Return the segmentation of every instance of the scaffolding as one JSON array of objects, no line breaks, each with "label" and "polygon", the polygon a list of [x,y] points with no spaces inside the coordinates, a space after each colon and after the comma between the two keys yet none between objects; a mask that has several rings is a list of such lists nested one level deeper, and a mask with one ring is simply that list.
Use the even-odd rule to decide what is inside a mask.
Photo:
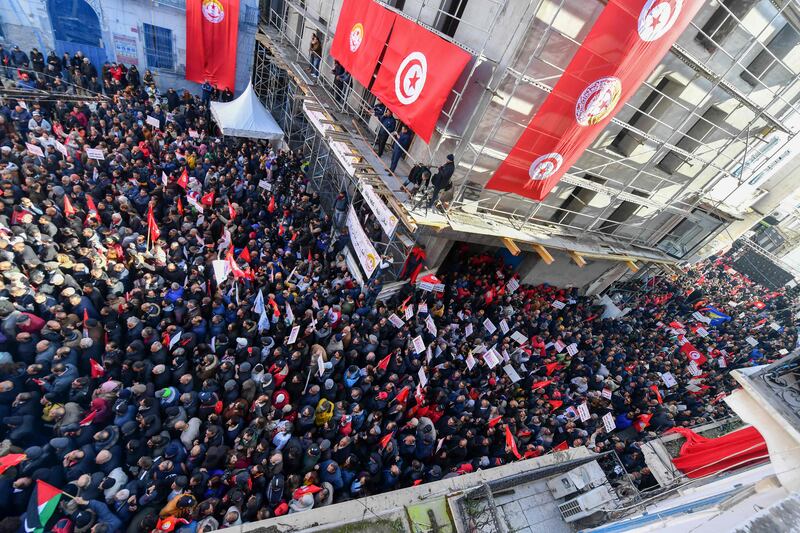
[{"label": "scaffolding", "polygon": [[[469,51],[475,58],[454,88],[440,118],[432,144],[405,154],[410,165],[419,162],[429,165],[443,162],[445,153],[454,153],[458,164],[453,192],[445,206],[446,221],[475,217],[530,235],[551,235],[630,253],[634,250],[666,257],[662,243],[678,239],[683,220],[700,225],[717,214],[724,199],[710,202],[707,194],[723,179],[735,179],[736,187],[746,183],[766,162],[750,168],[748,156],[765,148],[774,133],[782,133],[781,151],[793,138],[800,120],[797,103],[800,86],[796,75],[784,80],[770,71],[795,72],[797,65],[787,63],[786,54],[777,55],[770,45],[781,23],[796,24],[797,7],[791,2],[758,2],[763,22],[745,25],[742,13],[734,12],[727,1],[705,7],[683,35],[694,35],[675,44],[659,70],[618,113],[615,120],[550,194],[541,203],[484,188],[494,169],[505,157],[532,115],[518,109],[535,109],[549,93],[602,7],[603,1],[587,6],[585,0],[529,0],[525,3],[495,0],[480,3],[487,17],[479,21],[463,9],[468,0],[450,2],[414,2],[414,7],[402,9],[404,2],[380,2],[385,7],[430,29],[441,37]],[[326,51],[332,39],[338,1],[272,0],[262,14],[262,26],[273,30],[296,64],[308,64],[307,44],[311,32],[318,35]],[[306,79],[333,101],[336,120],[362,135],[371,135],[370,111],[376,100],[367,90],[355,83],[343,99],[326,79],[334,60],[323,52],[319,81]],[[666,92],[658,83],[673,73],[703,93],[689,100]],[[709,29],[702,19],[719,11],[735,28],[735,40],[727,43],[716,28]],[[636,137],[641,147],[628,155],[612,150],[607,141],[625,132]],[[658,115],[640,102],[647,92],[671,107],[669,116]],[[665,173],[658,166],[660,161],[671,154],[681,161],[673,173]],[[705,114],[711,106],[725,106],[726,121],[711,121]],[[513,8],[518,15],[511,26],[497,27],[502,15]],[[705,238],[686,246],[684,258],[714,237],[709,229]],[[500,54],[490,52],[490,42],[506,38],[510,45]],[[756,73],[747,63],[755,57],[766,57],[769,65]],[[587,189],[599,197],[584,203],[572,199]],[[435,9],[432,24],[425,24],[423,9]],[[642,116],[652,122],[648,128],[636,127]],[[617,211],[623,204],[632,212],[623,218]],[[449,23],[463,30],[443,33]],[[713,53],[704,53],[697,43],[702,41]],[[392,191],[401,202],[408,201],[392,186]],[[571,33],[565,19],[580,30]],[[707,124],[698,135],[695,124]],[[741,81],[751,75],[752,87]],[[552,52],[560,46],[565,53]]]}]

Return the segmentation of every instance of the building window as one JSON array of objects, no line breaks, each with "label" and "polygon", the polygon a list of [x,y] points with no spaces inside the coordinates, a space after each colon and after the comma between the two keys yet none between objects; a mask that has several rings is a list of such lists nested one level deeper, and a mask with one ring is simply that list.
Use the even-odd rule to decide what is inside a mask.
[{"label": "building window", "polygon": [[442,2],[434,25],[436,29],[449,36],[454,37],[460,21],[466,7],[468,0],[442,0]]},{"label": "building window", "polygon": [[[578,186],[576,186],[562,203],[559,208],[549,220],[559,224],[568,225],[574,220],[579,212],[594,199],[598,192]],[[603,185],[606,183],[606,179],[589,174],[582,176],[589,181]]]},{"label": "building window", "polygon": [[695,38],[697,42],[703,46],[709,53],[715,52],[719,44],[731,33],[738,23],[737,19],[742,20],[747,13],[757,4],[758,0],[723,0],[719,6],[701,29]]},{"label": "building window", "polygon": [[[707,135],[722,124],[727,116],[727,113],[716,107],[713,106],[708,109],[702,115],[678,142],[676,146],[688,152],[693,152],[704,142]],[[658,163],[657,168],[669,174],[674,174],[681,165],[686,162],[686,158],[678,152],[671,151]]]},{"label": "building window", "polygon": [[[685,85],[668,78],[662,78],[628,122],[629,125],[647,133],[666,115],[668,110],[684,89]],[[638,146],[644,142],[643,138],[628,129],[623,129],[611,143],[610,148],[617,153],[626,157],[630,156]]]},{"label": "building window", "polygon": [[[619,205],[609,216],[607,220],[603,221],[598,230],[606,234],[612,234],[620,225],[622,223],[628,220],[641,206],[641,204],[628,201],[622,201]],[[638,190],[631,190],[630,192],[635,195],[644,198],[648,198],[648,194]]]},{"label": "building window", "polygon": [[174,64],[172,30],[147,24],[143,24],[144,44],[146,59],[148,68],[153,68],[173,70]]},{"label": "building window", "polygon": [[791,25],[787,23],[778,31],[766,46],[748,65],[746,69],[739,75],[743,80],[750,85],[755,87],[758,83],[758,79],[765,77],[777,64],[785,73],[786,69],[778,63],[778,59],[782,60],[794,49],[800,44],[800,36],[797,32]]}]

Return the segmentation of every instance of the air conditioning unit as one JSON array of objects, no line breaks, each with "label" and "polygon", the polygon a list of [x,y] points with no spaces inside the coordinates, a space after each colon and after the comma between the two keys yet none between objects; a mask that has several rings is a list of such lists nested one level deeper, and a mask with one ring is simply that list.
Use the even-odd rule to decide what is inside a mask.
[{"label": "air conditioning unit", "polygon": [[563,474],[548,480],[547,485],[555,499],[560,499],[601,484],[607,480],[604,472],[596,461],[592,461],[569,471]]},{"label": "air conditioning unit", "polygon": [[609,504],[613,501],[613,497],[606,485],[602,485],[573,499],[567,501],[559,505],[559,510],[564,521],[568,523],[582,519],[592,515],[609,507]]}]

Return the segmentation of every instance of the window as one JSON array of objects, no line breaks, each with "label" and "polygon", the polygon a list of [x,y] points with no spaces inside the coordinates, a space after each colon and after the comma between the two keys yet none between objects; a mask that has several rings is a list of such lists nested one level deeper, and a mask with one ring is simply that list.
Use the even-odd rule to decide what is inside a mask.
[{"label": "window", "polygon": [[[641,204],[628,201],[622,201],[618,207],[610,214],[607,220],[603,221],[598,230],[606,234],[612,234],[620,225],[620,223],[624,222],[630,218],[641,206]],[[629,191],[634,195],[647,198],[648,194],[644,192],[636,190]]]},{"label": "window", "polygon": [[[698,148],[705,139],[708,134],[721,125],[727,116],[725,112],[716,107],[711,106],[704,113],[678,142],[676,146],[688,152],[692,152]],[[671,151],[658,163],[657,168],[669,174],[674,174],[677,170],[686,160],[682,155],[674,151]]]},{"label": "window", "polygon": [[454,37],[461,18],[465,10],[468,0],[443,0],[436,19],[435,27],[444,34],[449,36]]},{"label": "window", "polygon": [[732,31],[738,24],[737,19],[742,20],[745,15],[757,4],[758,0],[723,0],[719,6],[701,29],[694,39],[710,53],[713,53],[717,48],[717,44],[722,42]]},{"label": "window", "polygon": [[173,47],[172,30],[147,24],[143,24],[144,42],[146,60],[148,68],[155,68],[173,70],[174,66]]},{"label": "window", "polygon": [[[668,78],[662,78],[637,111],[628,122],[629,125],[648,133],[666,114],[668,110],[684,89],[685,85]],[[611,143],[610,148],[614,151],[626,157],[630,156],[637,147],[645,141],[640,136],[627,129],[623,129]]]},{"label": "window", "polygon": [[405,0],[387,0],[387,2],[386,3],[392,7],[396,8],[397,10],[402,11],[405,5]]},{"label": "window", "polygon": [[[596,195],[596,191],[576,186],[562,203],[559,208],[549,220],[559,224],[569,225],[574,220],[577,215]],[[585,174],[584,178],[590,181],[603,185],[607,182],[605,179],[589,174]]]},{"label": "window", "polygon": [[748,65],[746,69],[739,75],[745,82],[752,86],[756,86],[759,78],[765,77],[775,66],[779,66],[781,70],[789,74],[783,66],[778,63],[778,59],[782,60],[796,47],[800,44],[800,36],[797,32],[791,25],[787,23],[777,32],[766,46]]}]

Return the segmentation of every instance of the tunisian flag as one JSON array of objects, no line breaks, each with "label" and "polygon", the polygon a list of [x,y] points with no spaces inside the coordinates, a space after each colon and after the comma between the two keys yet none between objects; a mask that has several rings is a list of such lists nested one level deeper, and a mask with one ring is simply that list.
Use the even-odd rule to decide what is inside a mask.
[{"label": "tunisian flag", "polygon": [[573,165],[654,69],[703,4],[703,0],[610,0],[550,94],[541,106],[507,157],[486,185],[490,189],[514,193],[539,201],[545,198],[567,170]]},{"label": "tunisian flag", "polygon": [[336,28],[336,32],[331,46],[330,53],[349,73],[365,87],[369,87],[381,54],[386,44],[396,18],[395,13],[382,7],[371,0],[345,0],[340,13]]},{"label": "tunisian flag", "polygon": [[238,32],[239,0],[186,0],[186,24],[187,28],[186,45],[186,79],[201,83],[207,80],[219,89],[234,89]]},{"label": "tunisian flag", "polygon": [[402,17],[396,17],[387,48],[376,78],[372,91],[382,102],[427,143],[430,139],[444,104],[460,74],[471,58],[470,54],[420,26]]},{"label": "tunisian flag", "polygon": [[690,361],[694,361],[698,366],[703,364],[707,362],[707,358],[695,347],[691,343],[687,342],[680,346],[680,351],[683,352]]}]

